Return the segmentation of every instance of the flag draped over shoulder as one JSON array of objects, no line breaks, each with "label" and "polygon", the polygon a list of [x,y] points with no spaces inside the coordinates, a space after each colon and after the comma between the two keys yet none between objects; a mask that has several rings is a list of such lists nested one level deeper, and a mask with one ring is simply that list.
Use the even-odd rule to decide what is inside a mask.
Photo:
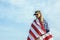
[{"label": "flag draped over shoulder", "polygon": [[[38,37],[41,37],[41,40],[49,40],[50,38],[52,38],[52,35],[48,33],[46,33],[46,29],[44,28],[44,25],[40,21],[39,19],[34,20],[33,23],[31,24],[31,27],[29,31],[29,34],[27,40],[36,40]],[[45,34],[44,36],[43,34]],[[42,36],[43,35],[43,36]]]}]

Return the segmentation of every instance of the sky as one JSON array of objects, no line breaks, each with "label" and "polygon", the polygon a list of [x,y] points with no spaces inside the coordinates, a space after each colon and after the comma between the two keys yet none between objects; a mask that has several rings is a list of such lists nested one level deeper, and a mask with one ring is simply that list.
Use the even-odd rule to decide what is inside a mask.
[{"label": "sky", "polygon": [[60,26],[59,28],[60,24],[60,0],[0,0],[0,40],[27,40],[27,37],[29,32],[28,32],[30,28],[31,23],[32,23],[35,18],[35,16],[33,16],[33,15],[36,10],[40,10],[41,11],[43,16],[47,21],[49,25],[50,30],[53,36],[53,40],[60,40],[60,31],[59,33],[60,29]]}]

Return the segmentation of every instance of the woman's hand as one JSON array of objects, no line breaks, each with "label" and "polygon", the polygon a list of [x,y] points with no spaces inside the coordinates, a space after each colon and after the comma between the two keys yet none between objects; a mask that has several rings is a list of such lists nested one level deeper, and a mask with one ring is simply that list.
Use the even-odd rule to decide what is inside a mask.
[{"label": "woman's hand", "polygon": [[39,36],[37,39],[36,37],[36,40],[40,40]]}]

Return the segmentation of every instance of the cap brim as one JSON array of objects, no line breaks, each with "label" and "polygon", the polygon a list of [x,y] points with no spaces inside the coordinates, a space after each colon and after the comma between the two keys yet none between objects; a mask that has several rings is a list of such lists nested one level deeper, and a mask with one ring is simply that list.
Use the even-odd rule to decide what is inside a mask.
[{"label": "cap brim", "polygon": [[36,15],[35,13],[34,15]]}]

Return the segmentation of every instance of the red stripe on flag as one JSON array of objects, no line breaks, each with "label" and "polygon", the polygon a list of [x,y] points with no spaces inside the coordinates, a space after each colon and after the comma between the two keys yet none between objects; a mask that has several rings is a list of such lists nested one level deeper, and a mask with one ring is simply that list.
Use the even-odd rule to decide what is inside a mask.
[{"label": "red stripe on flag", "polygon": [[41,26],[40,26],[42,30],[46,33],[46,31],[41,21],[38,19]]},{"label": "red stripe on flag", "polygon": [[32,31],[30,30],[29,32],[34,39],[36,38],[36,37]]},{"label": "red stripe on flag", "polygon": [[52,36],[52,35],[49,35],[42,40],[48,40],[53,37]]},{"label": "red stripe on flag", "polygon": [[28,36],[27,40],[31,40]]},{"label": "red stripe on flag", "polygon": [[33,24],[31,25],[34,30],[40,35],[41,35],[41,33]]}]

